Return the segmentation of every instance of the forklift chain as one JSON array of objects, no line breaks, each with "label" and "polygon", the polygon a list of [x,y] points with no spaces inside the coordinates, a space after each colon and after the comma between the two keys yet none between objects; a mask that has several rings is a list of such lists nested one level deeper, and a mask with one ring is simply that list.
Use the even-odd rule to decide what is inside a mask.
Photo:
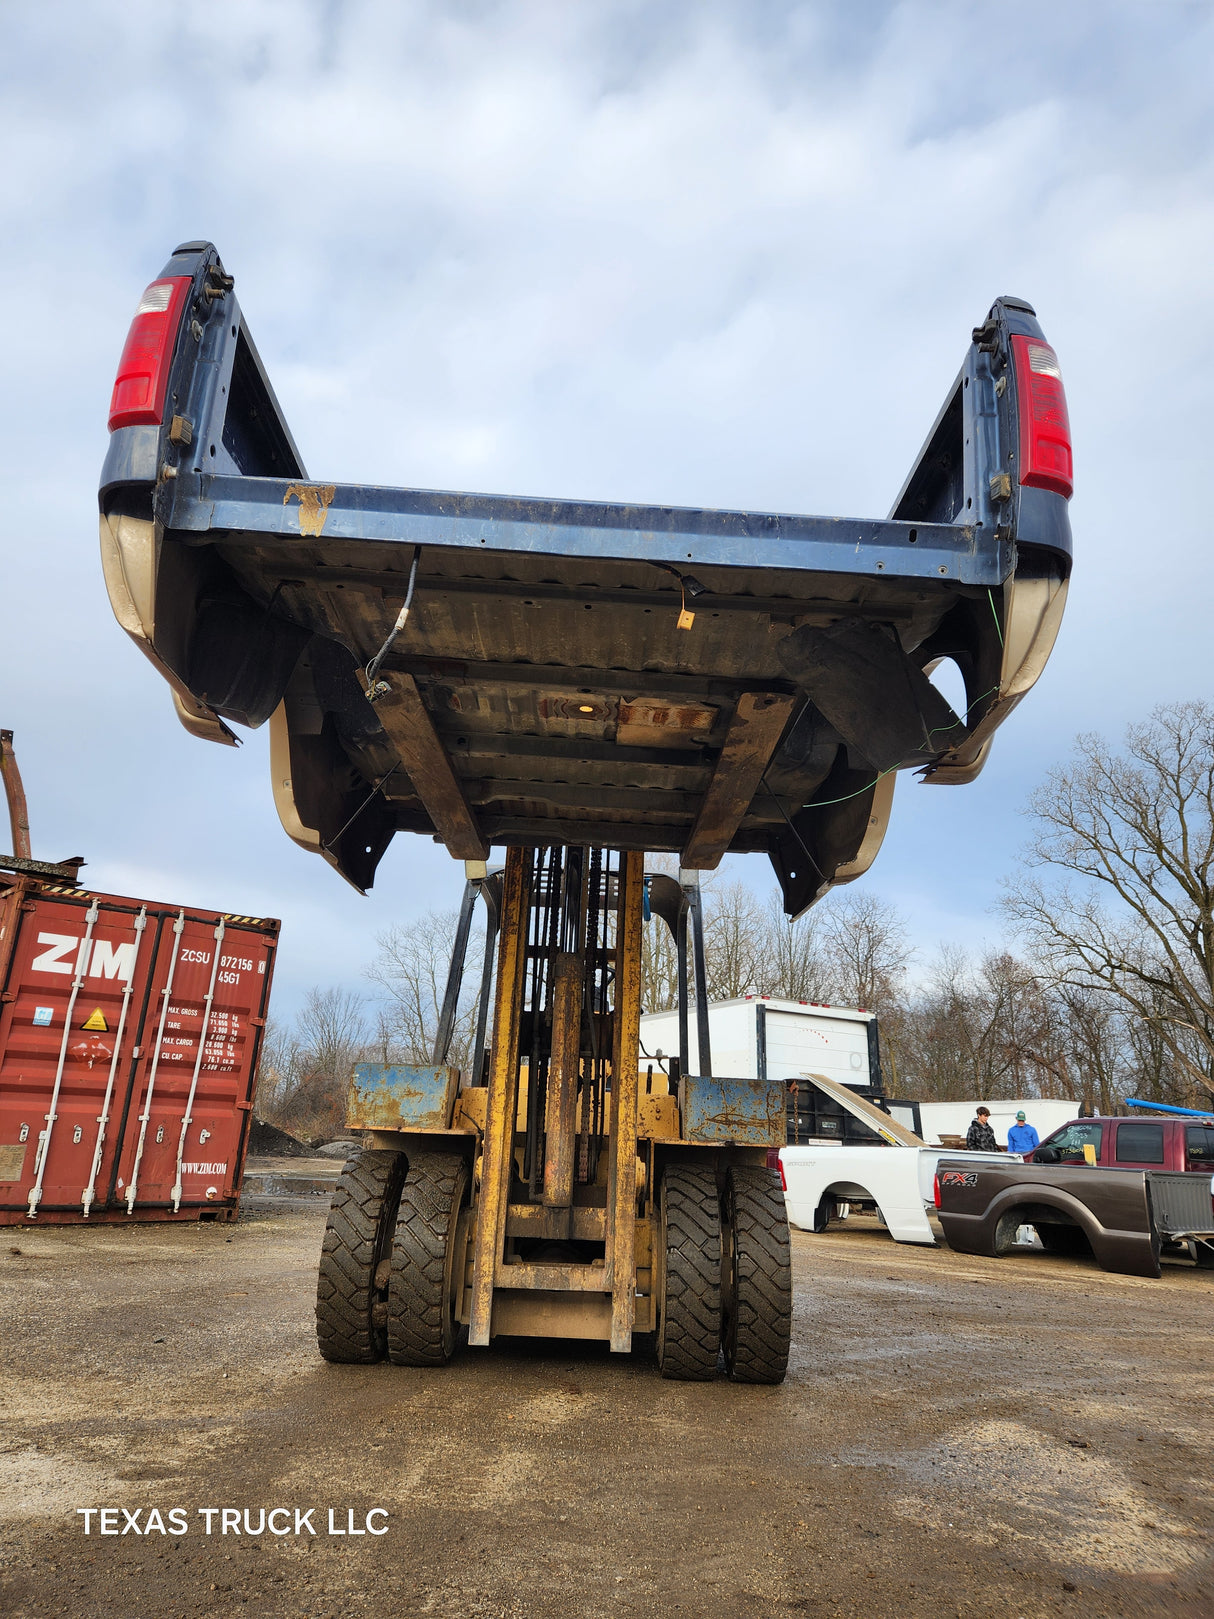
[{"label": "forklift chain", "polygon": [[468,1166],[462,1155],[428,1152],[414,1152],[400,1200],[393,1244],[388,1287],[387,1336],[389,1360],[398,1365],[443,1365],[452,1357],[458,1336],[456,1291],[463,1281],[464,1255],[456,1252],[461,1210],[469,1184]]},{"label": "forklift chain", "polygon": [[671,1163],[664,1172],[661,1217],[661,1238],[663,1245],[663,1279],[656,1347],[658,1362],[663,1378],[697,1381],[710,1380],[716,1375],[721,1336],[721,1241],[719,1202],[714,1172],[710,1169]]},{"label": "forklift chain", "polygon": [[791,1335],[792,1296],[790,1239],[784,1195],[775,1169],[735,1165],[728,1170],[723,1201],[723,1340],[727,1370],[735,1381],[773,1385],[783,1381],[786,1373]]},{"label": "forklift chain", "polygon": [[403,1154],[387,1151],[366,1151],[345,1165],[335,1189],[322,1248],[316,1306],[317,1337],[321,1356],[332,1363],[367,1364],[382,1360],[387,1348],[385,1329],[377,1318],[377,1272],[389,1247],[407,1161]]}]

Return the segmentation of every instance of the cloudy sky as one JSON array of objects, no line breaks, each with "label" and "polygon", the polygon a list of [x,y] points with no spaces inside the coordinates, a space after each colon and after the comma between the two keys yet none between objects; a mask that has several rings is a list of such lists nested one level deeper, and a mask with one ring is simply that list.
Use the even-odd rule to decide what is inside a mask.
[{"label": "cloudy sky", "polygon": [[[0,723],[15,730],[39,857],[85,854],[92,887],[284,918],[278,1004],[288,1012],[311,983],[358,984],[378,929],[457,900],[463,873],[422,840],[398,837],[367,900],[284,837],[269,797],[265,732],[250,733],[239,753],[191,740],[175,721],[167,689],[113,623],[97,560],[95,492],[114,368],[137,297],[178,241],[205,236],[218,244],[311,475],[331,480],[868,516],[884,515],[992,297],[1008,291],[1031,299],[1063,363],[1076,441],[1075,578],[1061,640],[1043,681],[1002,730],[984,776],[965,790],[900,783],[890,835],[867,884],[905,911],[925,956],[944,938],[972,945],[999,932],[989,909],[1027,831],[1017,809],[1081,728],[1114,733],[1161,701],[1208,694],[1214,547],[1209,510],[1214,242],[1214,6],[1207,0],[1106,0],[784,3],[779,0],[442,0],[221,0],[175,8],[139,0],[0,5],[0,207],[6,384],[0,394],[4,475]],[[765,891],[767,863],[755,858],[737,869]]]}]

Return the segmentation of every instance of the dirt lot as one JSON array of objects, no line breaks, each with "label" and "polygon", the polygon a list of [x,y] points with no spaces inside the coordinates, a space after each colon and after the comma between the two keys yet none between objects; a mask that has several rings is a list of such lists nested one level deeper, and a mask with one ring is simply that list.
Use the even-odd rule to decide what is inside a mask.
[{"label": "dirt lot", "polygon": [[[896,1246],[875,1228],[794,1239],[797,1297],[792,1371],[781,1389],[665,1383],[643,1356],[613,1358],[593,1347],[513,1344],[465,1353],[443,1372],[328,1367],[315,1355],[310,1311],[326,1200],[254,1203],[236,1226],[12,1230],[0,1233],[0,1318],[3,1322],[0,1613],[159,1619],[169,1616],[554,1615],[1051,1615],[1214,1615],[1212,1435],[1214,1273],[1169,1267],[1161,1283],[1106,1275],[1085,1264],[1034,1254],[998,1262]],[[286,1535],[206,1532],[199,1507],[285,1512]],[[113,1526],[184,1508],[187,1534],[100,1534],[97,1514],[86,1537],[80,1508],[114,1508]],[[370,1508],[383,1535],[330,1535],[327,1527],[364,1528]]]}]

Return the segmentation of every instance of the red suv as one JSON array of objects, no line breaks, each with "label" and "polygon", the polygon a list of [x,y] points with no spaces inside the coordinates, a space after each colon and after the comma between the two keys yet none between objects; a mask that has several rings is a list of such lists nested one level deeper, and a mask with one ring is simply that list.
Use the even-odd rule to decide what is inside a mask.
[{"label": "red suv", "polygon": [[1097,1166],[1214,1173],[1214,1118],[1132,1116],[1128,1117],[1100,1117],[1072,1120],[1045,1139],[1031,1155],[1031,1161],[1042,1163],[1085,1163],[1085,1147],[1093,1147]]}]

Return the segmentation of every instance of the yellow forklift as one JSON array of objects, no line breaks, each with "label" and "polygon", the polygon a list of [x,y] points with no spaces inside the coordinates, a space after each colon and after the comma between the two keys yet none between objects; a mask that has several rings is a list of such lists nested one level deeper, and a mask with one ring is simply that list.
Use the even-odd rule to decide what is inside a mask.
[{"label": "yellow forklift", "polygon": [[[1070,570],[1071,435],[1057,357],[1023,298],[995,300],[886,519],[864,519],[531,498],[316,481],[308,477],[217,249],[199,240],[178,247],[140,299],[116,373],[100,492],[102,564],[115,617],[169,685],[177,715],[190,734],[230,747],[236,725],[269,725],[273,797],[286,832],[364,892],[398,831],[434,838],[470,872],[445,1010],[430,1067],[364,1067],[355,1075],[349,1123],[370,1132],[368,1149],[342,1174],[325,1239],[318,1296],[320,1351],[333,1361],[443,1362],[465,1329],[476,1346],[498,1334],[598,1338],[622,1353],[650,1334],[666,1376],[712,1377],[721,1348],[732,1376],[766,1383],[783,1377],[789,1342],[789,1236],[772,1151],[784,1140],[784,1086],[712,1075],[696,880],[728,854],[766,854],[790,917],[870,868],[887,826],[899,771],[939,786],[973,781],[997,731],[1043,671],[1062,617]],[[644,913],[674,929],[680,966],[681,1060],[642,1084],[637,1060]],[[462,1076],[447,1062],[474,906],[481,900],[488,920],[477,1045]],[[966,688],[957,712],[930,677],[951,661]],[[699,1037],[695,1072],[688,1072],[689,938]],[[681,879],[644,875],[645,851],[677,855]],[[504,873],[488,874],[490,848],[507,850]]]},{"label": "yellow forklift", "polygon": [[[723,1346],[726,1368],[738,1381],[778,1383],[786,1373],[791,1319],[790,1237],[778,1173],[766,1160],[786,1135],[783,1084],[688,1075],[673,1056],[668,1074],[638,1067],[643,911],[673,926],[685,990],[689,919],[694,944],[702,942],[697,884],[643,872],[643,855],[557,845],[508,851],[504,873],[491,877],[476,867],[468,880],[432,1067],[357,1065],[347,1124],[370,1132],[364,1153],[347,1165],[336,1189],[323,1247],[316,1314],[321,1353],[333,1361],[439,1365],[451,1356],[466,1326],[469,1343],[486,1346],[495,1335],[606,1340],[616,1352],[651,1339],[664,1377],[713,1378]],[[494,980],[492,1037],[486,1053],[478,1040],[468,1081],[444,1063],[461,987],[472,909],[481,892],[489,914],[481,993]],[[696,1008],[702,1036],[708,1023],[702,991]]]}]

